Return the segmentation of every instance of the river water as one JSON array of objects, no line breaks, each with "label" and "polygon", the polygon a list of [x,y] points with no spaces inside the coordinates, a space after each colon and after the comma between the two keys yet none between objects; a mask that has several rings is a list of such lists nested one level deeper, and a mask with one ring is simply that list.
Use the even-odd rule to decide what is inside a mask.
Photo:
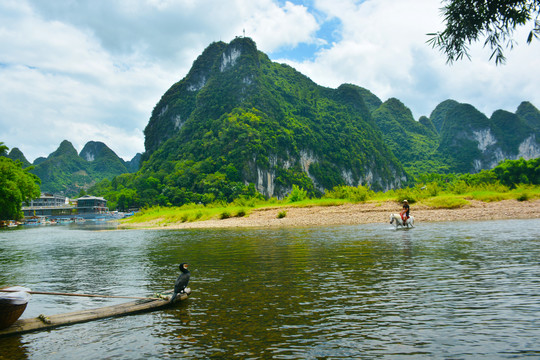
[{"label": "river water", "polygon": [[[413,359],[456,358],[482,359],[540,357],[540,220],[506,220],[502,221],[424,223],[411,230],[395,230],[387,224],[305,228],[211,230],[138,230],[134,231],[58,226],[0,231],[0,286],[23,285],[38,291],[71,292],[116,295],[145,296],[172,288],[181,262],[190,262],[192,296],[174,308],[136,315],[96,321],[0,339],[0,359],[222,359],[339,359],[362,358]],[[22,318],[103,306],[126,301],[121,300],[34,295]]]}]

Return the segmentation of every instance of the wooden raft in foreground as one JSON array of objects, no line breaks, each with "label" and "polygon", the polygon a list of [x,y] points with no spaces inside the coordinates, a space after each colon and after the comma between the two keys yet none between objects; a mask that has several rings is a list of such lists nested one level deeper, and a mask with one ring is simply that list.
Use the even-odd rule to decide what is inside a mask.
[{"label": "wooden raft in foreground", "polygon": [[[104,307],[54,315],[18,320],[9,327],[4,329],[0,330],[0,337],[26,333],[29,332],[49,329],[65,325],[75,324],[104,318],[121,316],[143,312],[167,307],[171,305],[168,299],[146,299],[144,300],[138,300],[131,302]],[[187,299],[191,292],[190,288],[186,288],[184,293],[178,295],[174,302],[178,302]]]}]

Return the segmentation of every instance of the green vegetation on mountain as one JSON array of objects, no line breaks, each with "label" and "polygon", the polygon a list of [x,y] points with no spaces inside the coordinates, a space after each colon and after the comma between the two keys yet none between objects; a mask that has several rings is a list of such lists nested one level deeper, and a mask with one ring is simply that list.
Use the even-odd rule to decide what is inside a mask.
[{"label": "green vegetation on mountain", "polygon": [[88,167],[88,172],[99,174],[104,178],[111,178],[117,175],[129,172],[128,171],[125,162],[121,159],[109,148],[105,144],[100,142],[90,141],[84,146],[79,155],[82,158],[89,162]]},{"label": "green vegetation on mountain", "polygon": [[8,155],[7,153],[5,156],[15,161],[20,161],[22,165],[23,169],[28,167],[32,165],[31,164],[26,158],[23,153],[16,147],[11,149],[11,150]]},{"label": "green vegetation on mountain", "polygon": [[[195,203],[230,202],[236,199],[262,195],[284,198],[296,187],[306,192],[307,196],[321,196],[325,191],[342,186],[367,186],[373,190],[383,190],[402,187],[412,183],[412,176],[418,178],[425,173],[475,172],[487,167],[493,167],[505,156],[503,151],[511,151],[510,156],[520,155],[513,150],[530,136],[531,126],[526,125],[539,113],[535,107],[522,104],[520,112],[527,115],[527,120],[516,114],[497,113],[490,119],[470,105],[448,100],[438,105],[431,115],[415,121],[409,109],[396,98],[383,102],[367,90],[347,83],[334,90],[320,86],[288,65],[273,63],[247,38],[237,38],[229,44],[220,42],[211,44],[196,60],[186,77],[172,86],[156,105],[145,131],[145,152],[140,172],[100,183],[91,190],[125,207]],[[514,138],[500,130],[515,125]]]},{"label": "green vegetation on mountain", "polygon": [[489,128],[489,119],[483,114],[469,104],[457,104],[449,110],[444,118],[440,132],[440,139],[439,152],[446,155],[448,160],[451,165],[450,169],[456,172],[466,172],[470,171],[474,160],[481,157],[481,151],[478,146],[478,142],[472,137],[473,132],[483,130]]},{"label": "green vegetation on mountain", "polygon": [[504,153],[517,155],[519,152],[519,146],[525,139],[531,136],[534,132],[519,115],[502,110],[496,110],[491,117],[492,128],[496,137],[499,141],[499,146]]},{"label": "green vegetation on mountain", "polygon": [[379,189],[388,188],[404,183],[407,178],[399,162],[384,143],[381,133],[371,118],[371,110],[381,103],[370,91],[352,85],[343,85],[336,90],[321,87],[289,66],[271,62],[266,55],[258,51],[253,41],[247,38],[237,38],[229,44],[217,43],[210,45],[196,61],[187,76],[168,90],[156,106],[145,132],[147,153],[141,170],[133,182],[137,186],[151,178],[157,180],[156,185],[145,189],[137,188],[143,202],[152,201],[162,195],[173,205],[180,205],[188,199],[197,202],[216,200],[229,201],[239,196],[253,193],[254,189],[268,196],[285,196],[293,185],[301,186],[311,195],[319,195],[326,189],[339,185],[366,184]]},{"label": "green vegetation on mountain", "polygon": [[69,196],[73,196],[95,184],[103,179],[112,179],[118,175],[130,172],[126,166],[126,163],[104,144],[100,142],[88,142],[79,155],[69,140],[64,140],[60,145],[58,149],[45,158],[36,159],[33,169],[29,171],[41,178],[41,191]]},{"label": "green vegetation on mountain", "polygon": [[540,111],[529,103],[522,103],[515,114],[501,110],[496,110],[490,119],[476,109],[472,105],[459,103],[451,100],[439,104],[431,115],[431,120],[439,134],[439,147],[437,151],[445,160],[448,165],[448,172],[468,173],[492,168],[505,159],[513,159],[521,157],[538,157],[540,153],[540,134],[533,127],[540,115]]},{"label": "green vegetation on mountain", "polygon": [[23,169],[23,165],[21,161],[15,161],[7,157],[7,147],[0,141],[0,220],[17,220],[22,218],[23,214],[21,210],[22,203],[40,196],[39,179],[28,171],[32,168]]},{"label": "green vegetation on mountain", "polygon": [[[109,199],[109,207],[124,210],[147,206],[181,206],[188,203],[205,204],[277,197],[282,198],[305,192],[307,197],[320,197],[325,193],[347,188],[377,191],[403,188],[422,181],[426,174],[483,173],[483,169],[491,169],[505,159],[534,158],[540,156],[540,111],[528,102],[523,102],[515,114],[498,109],[490,119],[471,105],[449,100],[440,103],[429,116],[415,120],[410,110],[397,99],[391,98],[383,102],[368,90],[351,84],[344,84],[335,89],[320,86],[288,65],[273,62],[248,38],[237,38],[230,43],[217,42],[210,45],[195,61],[185,78],[173,84],[156,105],[144,131],[146,152],[126,163],[103,143],[89,141],[79,155],[67,140],[50,157],[35,159],[33,172],[41,178],[43,191],[72,195],[84,190]],[[12,155],[24,163],[24,156],[13,149]]]},{"label": "green vegetation on mountain", "polygon": [[438,136],[434,127],[430,120],[426,118],[423,122],[419,122],[415,121],[410,110],[405,105],[395,98],[391,98],[385,102],[371,114],[373,118],[382,132],[385,143],[389,146],[392,151],[399,159],[408,173],[415,176],[422,173],[431,172],[444,172],[448,171],[448,167],[444,160],[437,152],[438,144],[439,146]]},{"label": "green vegetation on mountain", "polygon": [[495,59],[496,64],[505,63],[506,59],[504,53],[505,49],[512,49],[516,43],[513,38],[514,31],[521,26],[528,25],[530,30],[526,39],[527,43],[531,43],[533,39],[540,39],[540,25],[538,20],[540,16],[540,0],[493,0],[489,1],[481,0],[446,0],[441,10],[445,20],[445,30],[427,35],[433,36],[427,41],[435,48],[439,48],[446,56],[449,63],[460,60],[465,56],[470,59],[469,46],[473,43],[485,39],[484,46],[489,45],[492,51],[490,59]]},{"label": "green vegetation on mountain", "polygon": [[523,101],[518,107],[516,114],[530,127],[538,134],[540,130],[540,111],[536,108],[529,102]]}]

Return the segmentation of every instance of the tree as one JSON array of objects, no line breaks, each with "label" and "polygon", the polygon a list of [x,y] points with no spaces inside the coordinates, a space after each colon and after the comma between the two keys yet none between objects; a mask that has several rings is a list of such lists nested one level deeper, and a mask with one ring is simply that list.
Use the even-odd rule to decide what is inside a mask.
[{"label": "tree", "polygon": [[[23,169],[20,161],[15,162],[12,160],[0,155],[0,220],[17,220],[23,217],[21,210],[22,202],[26,202],[32,199],[40,196],[40,179],[36,176],[28,172],[31,168]],[[1,149],[2,143],[0,144]]]},{"label": "tree", "polygon": [[10,149],[6,146],[5,146],[3,142],[0,142],[0,156],[7,156],[8,154],[7,155],[7,150]]},{"label": "tree", "polygon": [[515,42],[512,36],[514,31],[517,27],[532,23],[532,28],[527,37],[527,43],[531,43],[534,38],[540,38],[540,0],[445,0],[446,5],[442,8],[446,27],[442,32],[427,34],[432,37],[427,41],[433,48],[437,48],[446,55],[449,63],[460,60],[465,56],[470,59],[469,50],[469,45],[485,37],[484,47],[489,44],[492,52],[489,60],[495,58],[495,64],[501,64],[505,63],[504,49],[508,48],[512,49]]}]

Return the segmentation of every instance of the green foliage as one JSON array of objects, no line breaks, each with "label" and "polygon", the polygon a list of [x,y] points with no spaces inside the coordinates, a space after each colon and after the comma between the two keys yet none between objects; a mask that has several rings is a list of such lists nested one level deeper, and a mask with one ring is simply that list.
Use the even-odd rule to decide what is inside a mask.
[{"label": "green foliage", "polygon": [[472,199],[481,201],[486,202],[497,202],[503,200],[510,199],[511,195],[506,192],[502,192],[485,190],[479,190],[477,191],[473,191],[471,194]]},{"label": "green foliage", "polygon": [[458,180],[449,185],[449,189],[452,193],[460,195],[463,194],[468,191],[468,187],[469,188],[467,184],[464,180]]},{"label": "green foliage", "polygon": [[[88,192],[106,197],[118,209],[194,204],[233,203],[249,208],[265,197],[257,191],[274,190],[265,195],[287,200],[298,197],[301,188],[303,198],[324,196],[320,189],[328,189],[353,201],[366,201],[370,196],[366,189],[348,190],[346,184],[366,184],[368,179],[375,179],[369,186],[374,192],[389,188],[400,182],[409,189],[394,194],[396,198],[421,199],[451,191],[466,193],[476,182],[497,181],[497,176],[491,173],[461,178],[451,172],[470,172],[476,159],[483,157],[476,141],[471,140],[472,131],[504,126],[508,114],[496,115],[494,123],[472,106],[449,100],[440,104],[429,117],[415,121],[409,109],[397,99],[390,99],[384,103],[369,91],[347,83],[335,89],[321,87],[288,65],[274,63],[264,54],[259,52],[251,39],[239,38],[228,44],[220,42],[210,45],[196,61],[186,77],[172,86],[163,96],[154,109],[145,133],[146,154],[140,171],[133,175],[110,178],[110,183],[98,183]],[[523,105],[521,112],[528,120],[521,119],[518,125],[520,135],[508,142],[509,149],[515,146],[527,125],[536,121],[534,107]],[[441,179],[421,179],[423,174],[441,173]],[[424,186],[423,190],[413,186],[412,175]],[[227,62],[233,52],[242,54],[231,62]],[[529,175],[523,175],[519,181],[530,181]]]},{"label": "green foliage", "polygon": [[440,197],[433,198],[425,201],[425,204],[433,208],[440,208],[449,209],[460,208],[469,204],[469,201],[465,200],[465,199],[453,196],[442,196]]},{"label": "green foliage", "polygon": [[[126,165],[118,156],[103,143],[95,142],[88,142],[81,152],[82,158],[77,152],[71,143],[65,140],[60,145],[58,149],[34,167],[31,172],[40,178],[42,182],[42,191],[71,196],[75,196],[83,190],[87,190],[91,185],[100,181],[105,178],[110,180],[115,176],[128,172]],[[90,158],[90,162],[83,157],[87,156]]]},{"label": "green foliage", "polygon": [[292,189],[287,199],[288,202],[297,202],[305,200],[307,197],[307,193],[308,192],[301,188],[300,189],[297,185],[293,185]]},{"label": "green foliage", "polygon": [[3,142],[0,142],[0,156],[4,156],[4,157],[8,155],[8,151],[9,149],[6,145],[5,146]]},{"label": "green foliage", "polygon": [[235,216],[238,217],[245,217],[247,215],[246,210],[242,208],[238,210]]},{"label": "green foliage", "polygon": [[529,127],[533,129],[537,132],[540,131],[540,111],[534,106],[530,102],[524,101],[518,107],[516,113]]},{"label": "green foliage", "polygon": [[372,195],[373,192],[366,187],[361,185],[357,187],[343,186],[338,186],[329,191],[327,191],[323,197],[333,199],[345,199],[350,201],[354,203],[367,201]]},{"label": "green foliage", "polygon": [[0,155],[1,156],[5,156],[15,161],[20,161],[22,164],[22,168],[26,168],[32,165],[26,158],[22,152],[18,148],[14,148],[8,153],[10,154]]},{"label": "green foliage", "polygon": [[517,201],[527,201],[540,198],[540,187],[536,185],[528,185],[520,184],[514,189],[512,191]]},{"label": "green foliage", "polygon": [[[282,198],[293,185],[303,188],[309,196],[321,196],[312,179],[326,189],[345,184],[344,169],[349,173],[350,180],[358,183],[370,170],[379,182],[373,185],[382,188],[397,176],[404,176],[401,166],[384,143],[378,130],[371,120],[370,110],[380,105],[380,100],[367,90],[346,83],[335,90],[321,87],[289,66],[271,62],[265,54],[258,52],[252,39],[238,38],[229,44],[217,43],[210,45],[195,62],[188,75],[169,89],[156,106],[145,132],[147,154],[139,176],[151,175],[160,181],[162,186],[158,192],[174,206],[190,202],[232,201],[242,195],[255,196],[256,190],[245,184],[258,184],[265,174],[274,174],[273,195]],[[242,54],[232,63],[224,62],[232,51]],[[301,159],[312,158],[307,174]],[[148,198],[134,184],[143,202]]]},{"label": "green foliage", "polygon": [[407,200],[409,204],[413,204],[417,202],[418,195],[418,191],[415,189],[407,187],[408,188],[398,189],[395,192],[396,195],[395,200],[400,203],[404,202],[403,201],[403,200]]},{"label": "green foliage", "polygon": [[518,160],[506,160],[493,169],[492,172],[501,183],[510,187],[514,187],[518,184],[531,184],[536,185],[540,184],[540,158],[532,159],[527,161],[522,158]]},{"label": "green foliage", "polygon": [[432,36],[428,41],[433,47],[441,50],[447,57],[449,63],[460,60],[464,57],[470,58],[469,51],[469,45],[480,40],[481,38],[485,38],[484,46],[489,45],[492,51],[490,59],[494,58],[497,65],[505,62],[504,49],[513,47],[514,43],[512,37],[514,30],[518,27],[528,24],[532,27],[526,40],[529,44],[534,37],[540,37],[540,27],[537,20],[540,15],[540,2],[536,0],[525,0],[521,1],[509,0],[452,0],[444,2],[443,15],[447,26],[442,32],[427,34]]},{"label": "green foliage", "polygon": [[528,201],[530,199],[530,195],[528,193],[524,192],[522,193],[520,193],[516,198],[517,200],[521,202],[522,201]]},{"label": "green foliage", "polygon": [[283,211],[279,211],[277,215],[277,218],[280,219],[285,218],[287,214],[287,211],[285,210],[281,210]]},{"label": "green foliage", "polygon": [[[0,220],[17,220],[23,217],[21,208],[22,203],[30,201],[32,199],[40,196],[39,179],[28,171],[32,168],[22,169],[22,162],[17,162],[0,155]],[[3,143],[0,143],[0,152],[2,151]]]}]

